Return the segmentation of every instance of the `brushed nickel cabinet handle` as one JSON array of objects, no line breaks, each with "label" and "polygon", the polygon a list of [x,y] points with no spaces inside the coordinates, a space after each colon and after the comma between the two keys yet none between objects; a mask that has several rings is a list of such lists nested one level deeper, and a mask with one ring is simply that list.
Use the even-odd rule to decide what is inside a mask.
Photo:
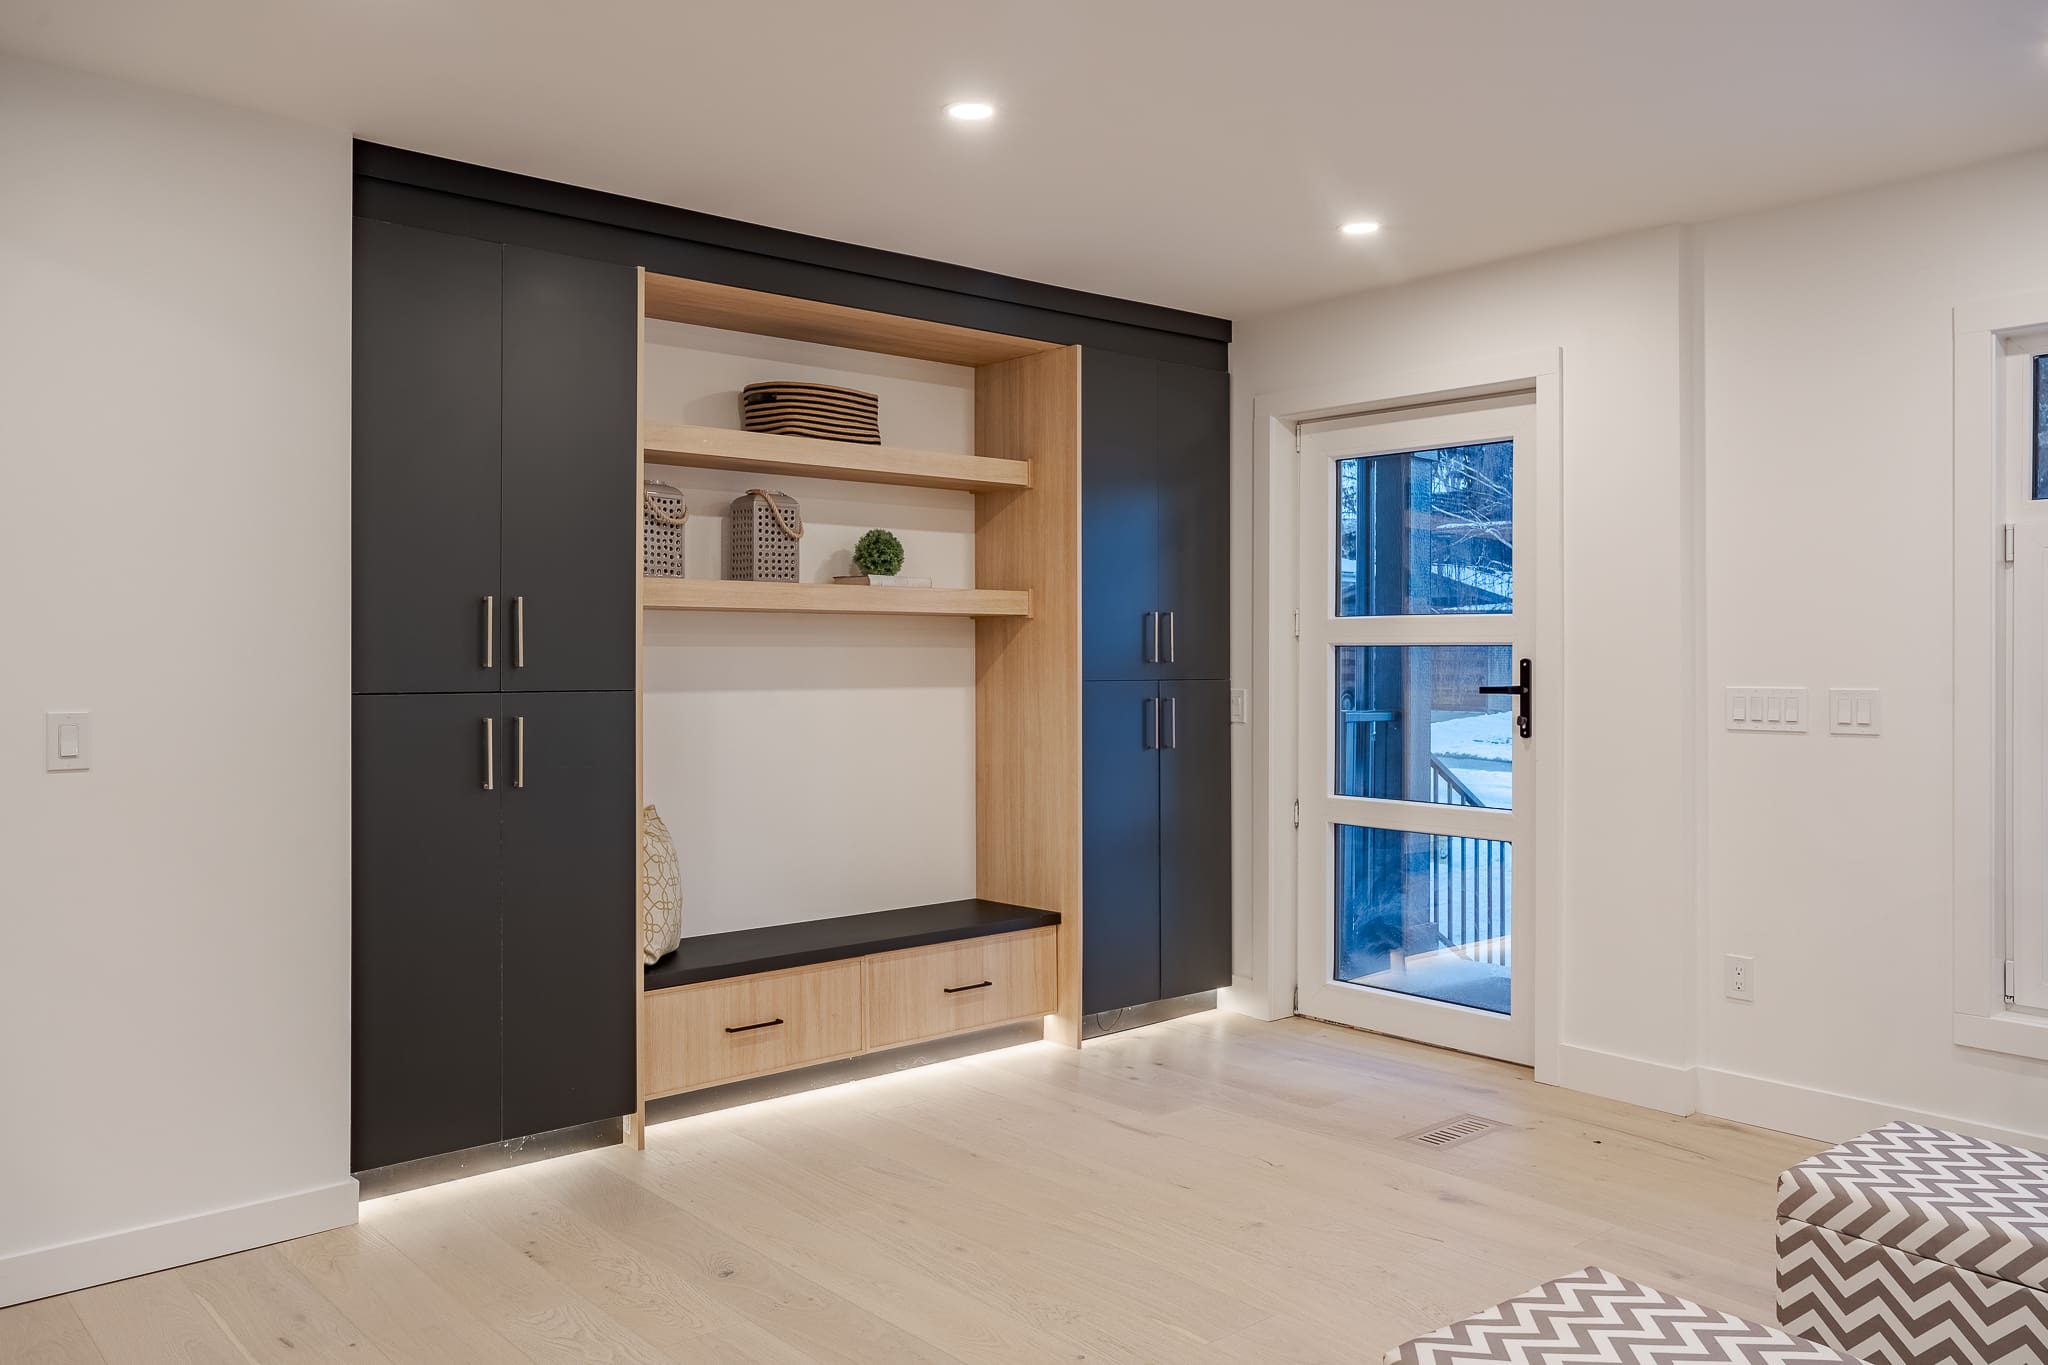
[{"label": "brushed nickel cabinet handle", "polygon": [[495,767],[494,718],[487,717],[483,718],[483,790],[490,791],[495,789]]},{"label": "brushed nickel cabinet handle", "polygon": [[1143,700],[1143,749],[1154,750],[1159,749],[1160,731],[1157,699],[1148,697]]},{"label": "brushed nickel cabinet handle", "polygon": [[495,595],[486,595],[482,599],[483,633],[483,650],[482,667],[487,670],[495,667]]},{"label": "brushed nickel cabinet handle", "polygon": [[1175,619],[1175,611],[1169,610],[1164,613],[1166,621],[1166,662],[1171,663],[1177,662],[1177,653]]},{"label": "brushed nickel cabinet handle", "polygon": [[1151,663],[1160,663],[1160,613],[1155,610],[1145,613],[1149,635],[1149,644],[1145,661]]},{"label": "brushed nickel cabinet handle", "polygon": [[514,783],[515,789],[524,789],[525,764],[526,718],[522,715],[514,717],[515,758]]},{"label": "brushed nickel cabinet handle", "polygon": [[1164,748],[1171,750],[1178,749],[1178,697],[1168,697],[1165,701],[1167,720],[1167,738]]},{"label": "brushed nickel cabinet handle", "polygon": [[992,980],[985,980],[971,985],[943,988],[943,993],[953,994],[973,991],[993,986]]},{"label": "brushed nickel cabinet handle", "polygon": [[729,1035],[742,1033],[779,1026],[786,1022],[779,1017],[768,1021],[742,1026],[728,1026],[723,1031]]},{"label": "brushed nickel cabinet handle", "polygon": [[512,666],[516,668],[523,668],[525,664],[525,651],[526,617],[523,594],[513,598],[514,624],[514,632]]}]

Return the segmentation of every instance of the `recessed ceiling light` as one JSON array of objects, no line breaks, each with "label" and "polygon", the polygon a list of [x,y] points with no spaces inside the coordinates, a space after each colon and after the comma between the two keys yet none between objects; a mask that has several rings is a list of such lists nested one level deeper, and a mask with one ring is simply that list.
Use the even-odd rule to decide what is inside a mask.
[{"label": "recessed ceiling light", "polygon": [[1371,220],[1361,220],[1344,223],[1340,230],[1344,235],[1357,237],[1373,235],[1379,232],[1381,227],[1379,222]]},{"label": "recessed ceiling light", "polygon": [[945,113],[953,119],[964,121],[985,121],[994,117],[995,107],[990,103],[978,101],[957,101],[945,105]]}]

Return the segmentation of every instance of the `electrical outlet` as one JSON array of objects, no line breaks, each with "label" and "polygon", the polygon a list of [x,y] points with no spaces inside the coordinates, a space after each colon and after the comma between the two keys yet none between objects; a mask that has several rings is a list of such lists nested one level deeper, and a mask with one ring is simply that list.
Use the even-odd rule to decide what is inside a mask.
[{"label": "electrical outlet", "polygon": [[1750,956],[1730,954],[1724,958],[1724,991],[1728,998],[1752,1003],[1755,998],[1755,959]]}]

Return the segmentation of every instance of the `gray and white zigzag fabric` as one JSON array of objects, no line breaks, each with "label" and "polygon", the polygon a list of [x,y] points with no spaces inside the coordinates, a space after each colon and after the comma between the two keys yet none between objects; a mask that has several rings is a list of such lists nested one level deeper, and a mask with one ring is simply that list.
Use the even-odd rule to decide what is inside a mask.
[{"label": "gray and white zigzag fabric", "polygon": [[1853,1354],[1875,1365],[2041,1365],[2048,1360],[2048,1293],[1790,1220],[1780,1222],[1777,1237],[1778,1319],[1788,1331]]},{"label": "gray and white zigzag fabric", "polygon": [[1387,1365],[1861,1365],[1853,1356],[1641,1285],[1594,1267],[1576,1274],[1556,1279],[1495,1307],[1395,1348],[1386,1356]]},{"label": "gray and white zigzag fabric", "polygon": [[1889,1123],[1797,1165],[1780,1176],[1778,1215],[2036,1289],[2048,1289],[2048,1155],[1912,1123]]}]

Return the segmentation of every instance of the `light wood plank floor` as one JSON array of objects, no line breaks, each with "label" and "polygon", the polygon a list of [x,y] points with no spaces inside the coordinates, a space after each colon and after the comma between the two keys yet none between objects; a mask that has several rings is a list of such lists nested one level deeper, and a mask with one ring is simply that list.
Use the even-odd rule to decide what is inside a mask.
[{"label": "light wood plank floor", "polygon": [[[1216,1012],[1092,1042],[1079,1054],[1039,1043],[655,1126],[645,1155],[615,1147],[371,1201],[358,1227],[0,1311],[0,1361],[154,1365],[188,1362],[789,1362],[1372,1362],[1400,1339],[1591,1262],[1752,1317],[1770,1318],[1773,1176],[1820,1145],[1712,1120],[1680,1119],[1536,1085],[1519,1069],[1299,1020],[1268,1025]],[[1514,1125],[1446,1151],[1402,1142],[1401,1134],[1467,1112]]]}]

